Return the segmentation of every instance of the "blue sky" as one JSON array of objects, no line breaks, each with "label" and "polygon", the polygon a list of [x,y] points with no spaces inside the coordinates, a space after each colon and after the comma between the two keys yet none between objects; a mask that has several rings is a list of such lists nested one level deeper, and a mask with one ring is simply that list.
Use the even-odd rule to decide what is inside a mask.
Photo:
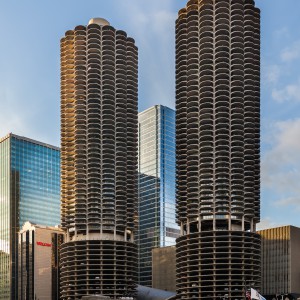
[{"label": "blue sky", "polygon": [[[59,41],[66,31],[80,24],[87,24],[91,17],[103,17],[109,20],[114,27],[125,30],[135,39],[139,49],[139,109],[143,110],[155,104],[162,104],[173,107],[175,99],[174,70],[174,24],[178,9],[185,6],[186,0],[94,0],[8,1],[0,0],[1,5],[0,16],[0,35],[1,39],[0,56],[0,136],[12,132],[59,146],[59,104],[60,100],[59,71]],[[300,226],[300,45],[300,0],[256,0],[257,5],[262,11],[262,96],[261,100],[262,136],[262,227],[291,224]]]}]

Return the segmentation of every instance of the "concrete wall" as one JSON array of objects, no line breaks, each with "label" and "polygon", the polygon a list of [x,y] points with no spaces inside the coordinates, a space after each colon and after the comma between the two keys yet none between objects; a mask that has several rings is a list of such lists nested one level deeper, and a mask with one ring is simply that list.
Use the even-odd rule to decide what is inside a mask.
[{"label": "concrete wall", "polygon": [[291,292],[299,294],[300,292],[300,228],[294,227],[292,226],[290,227],[291,233],[290,232],[291,238],[291,247],[290,251],[291,259]]},{"label": "concrete wall", "polygon": [[153,270],[152,281],[152,288],[173,292],[177,291],[176,290],[176,249],[174,245],[169,247],[156,248],[152,250],[152,266]]},{"label": "concrete wall", "polygon": [[262,294],[269,295],[279,294],[300,293],[300,228],[289,226],[280,227],[258,231],[262,238],[262,288],[261,290]]}]

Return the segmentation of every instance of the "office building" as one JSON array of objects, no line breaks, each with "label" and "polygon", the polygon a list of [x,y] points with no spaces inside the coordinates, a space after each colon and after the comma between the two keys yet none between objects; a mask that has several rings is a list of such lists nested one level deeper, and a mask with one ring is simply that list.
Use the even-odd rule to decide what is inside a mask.
[{"label": "office building", "polygon": [[17,273],[18,261],[18,234],[19,230],[26,221],[52,226],[56,225],[60,223],[60,153],[59,148],[23,137],[12,134],[9,134],[0,140],[0,262],[0,272],[1,276],[0,281],[0,300],[14,300],[18,299],[17,291],[18,281]]},{"label": "office building", "polygon": [[250,285],[258,290],[260,283],[260,237],[255,233],[256,225],[260,219],[260,13],[253,0],[190,0],[179,13],[176,23],[176,103],[177,219],[183,235],[177,241],[177,292],[179,299],[215,299],[226,298],[234,300],[244,299],[244,285]]},{"label": "office building", "polygon": [[176,222],[175,209],[175,111],[159,104],[140,113],[138,118],[139,122],[139,199],[138,207],[139,213],[139,230],[137,238],[139,247],[139,284],[152,287],[152,249],[158,247],[162,247],[175,245],[177,236],[179,237],[179,228]]},{"label": "office building", "polygon": [[59,250],[64,238],[63,231],[57,227],[51,227],[32,224],[30,222],[26,222],[19,233],[19,243],[18,278],[19,300],[44,299],[59,300],[59,281],[60,277],[59,260]]},{"label": "office building", "polygon": [[152,251],[152,263],[153,277],[152,282],[153,288],[172,292],[176,292],[176,246],[169,246],[168,247],[154,248]]},{"label": "office building", "polygon": [[62,245],[61,260],[61,300],[78,299],[84,296],[108,296],[114,299],[125,297],[135,297],[137,276],[137,247],[134,241],[134,230],[136,226],[137,194],[137,155],[138,123],[137,97],[138,81],[137,77],[138,53],[134,40],[121,30],[117,30],[104,19],[96,18],[91,20],[87,26],[78,26],[73,30],[67,31],[61,42],[61,187],[62,228],[66,231],[66,242]]},{"label": "office building", "polygon": [[262,269],[261,294],[270,297],[277,295],[294,295],[295,298],[300,296],[300,228],[292,226],[282,226],[284,227],[272,228],[258,231],[261,237],[262,245],[262,254],[261,258],[262,264]]}]

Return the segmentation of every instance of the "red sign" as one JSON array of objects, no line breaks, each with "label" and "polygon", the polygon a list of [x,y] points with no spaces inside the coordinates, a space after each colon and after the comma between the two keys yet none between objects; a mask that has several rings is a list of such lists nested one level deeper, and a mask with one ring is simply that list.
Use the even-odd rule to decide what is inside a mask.
[{"label": "red sign", "polygon": [[37,245],[47,247],[52,247],[52,244],[40,242],[37,242]]}]

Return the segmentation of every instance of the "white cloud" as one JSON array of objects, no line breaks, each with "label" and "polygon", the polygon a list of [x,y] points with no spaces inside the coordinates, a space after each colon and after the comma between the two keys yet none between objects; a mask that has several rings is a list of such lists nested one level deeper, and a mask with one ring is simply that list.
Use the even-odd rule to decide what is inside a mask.
[{"label": "white cloud", "polygon": [[277,169],[282,167],[282,163],[283,164],[295,165],[296,162],[300,164],[300,119],[294,119],[275,123],[273,127],[273,131],[269,133],[273,136],[273,145],[272,149],[265,154],[263,161],[268,163]]},{"label": "white cloud", "polygon": [[260,223],[257,224],[257,230],[261,230],[273,228],[281,226],[283,226],[283,225],[278,223],[274,221],[274,219],[269,218],[271,217],[265,217],[267,218],[262,219]]},{"label": "white cloud", "polygon": [[[289,83],[284,86],[282,83],[282,77],[289,74],[291,65],[286,63],[293,62],[300,57],[300,41],[296,41],[292,46],[284,48],[281,52],[280,57],[281,59],[281,63],[279,62],[267,65],[262,67],[262,73],[263,83],[266,84],[271,91],[271,96],[276,102],[281,103],[288,101],[293,101],[297,102],[300,101],[300,78],[295,82]],[[283,28],[274,34],[277,36],[283,35],[288,33],[287,28]],[[281,84],[279,88],[279,83]]]},{"label": "white cloud", "polygon": [[[145,1],[135,0],[131,2],[130,10],[130,14],[123,17],[131,36],[133,36],[139,49],[139,64],[140,94],[144,95],[144,99],[140,99],[140,108],[144,109],[155,104],[162,104],[174,107],[175,101],[175,82],[174,78],[175,66],[175,22],[177,14],[173,11],[174,3],[172,0],[159,0]],[[120,14],[124,11],[129,4],[125,1],[120,1],[117,8]]]},{"label": "white cloud", "polygon": [[300,194],[294,197],[285,198],[278,201],[275,203],[279,206],[294,206],[299,212],[300,210]]},{"label": "white cloud", "polygon": [[284,27],[280,29],[273,32],[274,37],[279,39],[282,40],[282,38],[286,38],[290,37],[290,32],[288,28],[286,27]]},{"label": "white cloud", "polygon": [[278,198],[275,200],[275,204],[281,206],[293,206],[297,209],[300,209],[300,183],[299,185],[300,177],[300,119],[295,119],[274,124],[273,132],[270,132],[271,137],[273,142],[270,150],[266,152],[262,158],[262,182],[263,186],[271,191],[276,192]]},{"label": "white cloud", "polygon": [[283,62],[291,62],[299,58],[300,58],[300,41],[298,41],[289,47],[287,47],[282,51],[281,56],[281,58]]},{"label": "white cloud", "polygon": [[287,101],[300,101],[300,79],[297,83],[291,84],[286,85],[284,88],[280,89],[274,88],[272,91],[272,98],[276,101],[281,103]]},{"label": "white cloud", "polygon": [[269,84],[276,84],[279,80],[281,73],[281,71],[279,65],[268,65],[262,68],[262,70],[264,83]]}]

